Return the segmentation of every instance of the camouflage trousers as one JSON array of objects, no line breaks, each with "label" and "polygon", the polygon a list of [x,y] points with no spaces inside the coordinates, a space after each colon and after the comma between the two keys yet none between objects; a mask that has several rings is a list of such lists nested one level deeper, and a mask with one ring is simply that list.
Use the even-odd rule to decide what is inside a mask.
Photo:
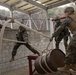
[{"label": "camouflage trousers", "polygon": [[66,55],[65,64],[76,64],[76,29],[73,33],[73,36],[70,42],[66,51]]}]

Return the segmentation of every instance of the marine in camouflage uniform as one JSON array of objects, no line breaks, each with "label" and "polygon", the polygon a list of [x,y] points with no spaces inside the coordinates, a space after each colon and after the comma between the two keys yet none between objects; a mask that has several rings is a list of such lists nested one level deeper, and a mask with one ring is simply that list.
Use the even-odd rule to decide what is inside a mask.
[{"label": "marine in camouflage uniform", "polygon": [[74,13],[74,11],[73,7],[68,7],[64,10],[65,16],[66,14],[66,19],[63,21],[62,25],[58,27],[58,28],[52,36],[50,40],[51,42],[54,36],[55,37],[65,28],[63,27],[68,27],[71,32],[73,35],[73,36],[70,42],[66,51],[66,54],[65,63],[64,67],[61,67],[57,69],[62,72],[67,72],[71,69],[75,70],[76,72],[76,65],[75,67],[76,63],[76,13]]},{"label": "marine in camouflage uniform", "polygon": [[15,43],[15,44],[12,51],[12,57],[10,61],[10,62],[13,61],[15,56],[17,52],[17,49],[22,45],[24,45],[35,54],[38,54],[39,56],[39,52],[32,47],[28,42],[28,35],[26,30],[23,26],[19,26],[19,31],[16,35],[16,37],[18,41],[27,42],[25,43],[17,43],[19,42]]},{"label": "marine in camouflage uniform", "polygon": [[[65,27],[58,36],[55,37],[55,43],[56,41],[55,45],[58,50],[59,48],[59,44],[62,39],[64,40],[65,51],[67,49],[68,43],[67,44],[68,40],[68,36],[70,36],[70,33],[67,27]],[[55,19],[56,24],[55,25],[55,30],[60,26],[62,22],[61,22],[59,17],[57,16]]]}]

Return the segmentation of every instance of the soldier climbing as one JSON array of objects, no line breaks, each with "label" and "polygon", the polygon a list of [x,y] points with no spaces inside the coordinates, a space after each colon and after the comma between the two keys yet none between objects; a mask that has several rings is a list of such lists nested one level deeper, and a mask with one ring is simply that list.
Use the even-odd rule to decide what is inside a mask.
[{"label": "soldier climbing", "polygon": [[59,71],[64,72],[69,72],[70,70],[71,69],[75,71],[76,71],[76,14],[73,7],[67,7],[64,11],[66,18],[62,23],[63,24],[56,29],[56,30],[53,34],[50,40],[51,42],[53,39],[53,37],[55,37],[60,34],[60,32],[65,28],[63,27],[68,27],[71,32],[73,35],[73,36],[70,42],[66,51],[65,63],[64,67],[62,67],[58,68]]}]

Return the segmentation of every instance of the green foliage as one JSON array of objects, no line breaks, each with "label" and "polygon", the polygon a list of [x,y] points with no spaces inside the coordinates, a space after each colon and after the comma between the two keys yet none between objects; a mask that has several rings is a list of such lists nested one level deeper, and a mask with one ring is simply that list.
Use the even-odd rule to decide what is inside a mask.
[{"label": "green foliage", "polygon": [[75,5],[71,3],[72,4],[67,5],[63,7],[56,7],[48,10],[48,14],[49,14],[51,18],[55,18],[57,16],[63,16],[64,14],[64,9],[69,6],[74,8],[76,12],[76,5]]}]

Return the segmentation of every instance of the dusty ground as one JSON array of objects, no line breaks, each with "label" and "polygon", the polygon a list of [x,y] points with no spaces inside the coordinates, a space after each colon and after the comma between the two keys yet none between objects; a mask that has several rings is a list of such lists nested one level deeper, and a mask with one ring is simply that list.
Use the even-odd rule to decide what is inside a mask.
[{"label": "dusty ground", "polygon": [[29,67],[24,67],[16,69],[15,69],[9,72],[2,73],[1,75],[29,75],[28,68]]},{"label": "dusty ground", "polygon": [[[26,67],[24,67],[12,70],[13,71],[3,73],[1,74],[0,75],[29,75],[29,69],[27,65]],[[35,71],[33,75],[42,75],[40,74],[39,74]],[[53,75],[51,74],[46,74],[49,75]]]},{"label": "dusty ground", "polygon": [[[13,71],[3,73],[1,74],[0,75],[29,75],[29,70],[27,69],[29,69],[27,65],[26,67],[24,67],[12,70]],[[62,74],[58,73],[60,74],[44,74],[47,75],[71,75],[69,74]],[[40,74],[39,74],[35,71],[33,75],[42,75]],[[72,74],[72,75],[76,75],[76,72]]]}]

